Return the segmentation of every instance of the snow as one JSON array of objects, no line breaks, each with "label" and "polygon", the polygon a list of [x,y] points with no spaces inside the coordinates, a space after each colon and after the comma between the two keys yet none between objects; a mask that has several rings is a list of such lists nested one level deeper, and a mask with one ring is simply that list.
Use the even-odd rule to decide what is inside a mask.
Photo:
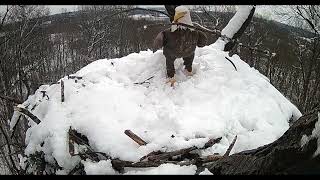
[{"label": "snow", "polygon": [[24,157],[20,154],[18,154],[19,162],[19,167],[24,170],[26,166],[27,157]]},{"label": "snow", "polygon": [[83,165],[84,165],[84,169],[87,175],[103,175],[118,174],[112,167],[111,160],[102,160],[96,163],[94,162],[90,162],[90,160],[88,161],[82,161]]},{"label": "snow", "polygon": [[174,175],[178,174],[183,175],[194,175],[196,172],[197,167],[195,165],[183,166],[172,164],[163,164],[158,167],[154,168],[145,168],[138,170],[132,170],[125,173],[125,175],[140,175],[138,174],[147,175],[155,175],[159,174],[166,175]]},{"label": "snow", "polygon": [[221,31],[221,34],[226,36],[230,38],[232,38],[234,34],[238,31],[248,17],[250,13],[251,9],[252,11],[253,6],[242,5],[238,5],[240,6],[237,6],[237,11],[236,13],[228,23],[226,27]]},{"label": "snow", "polygon": [[205,170],[198,174],[201,175],[213,175],[206,167]]},{"label": "snow", "polygon": [[[196,49],[193,67],[195,74],[191,77],[186,77],[183,72],[183,60],[178,58],[175,62],[177,82],[175,89],[166,84],[165,58],[161,49],[154,53],[150,50],[132,54],[118,59],[104,59],[93,62],[74,74],[83,78],[77,81],[63,77],[65,88],[65,102],[61,103],[60,84],[42,86],[22,105],[30,108],[37,104],[32,112],[43,122],[37,125],[29,119],[30,128],[26,132],[26,145],[25,154],[29,155],[42,150],[45,154],[46,161],[53,163],[55,159],[62,169],[57,173],[66,174],[76,165],[81,162],[85,165],[85,171],[89,174],[113,174],[109,161],[101,161],[97,163],[82,161],[76,156],[71,156],[68,151],[67,133],[70,126],[80,133],[88,137],[90,145],[95,151],[104,152],[114,158],[130,161],[138,161],[143,156],[155,150],[170,151],[193,146],[202,146],[211,138],[223,137],[221,142],[208,149],[199,151],[201,155],[223,154],[231,143],[235,135],[239,135],[231,154],[261,146],[273,142],[283,134],[289,127],[288,121],[292,117],[297,120],[301,115],[300,111],[274,87],[270,83],[266,77],[240,59],[237,55],[229,57],[227,52],[220,51],[215,44]],[[126,174],[144,174],[170,173],[195,174],[195,166],[180,167],[172,164],[166,164],[159,167],[145,170],[128,169]],[[123,133],[128,128],[147,142],[147,146],[139,146]],[[134,82],[141,82],[153,76],[149,84],[135,85]],[[238,71],[224,58],[227,56],[237,67]],[[43,88],[50,99],[42,97]],[[39,145],[44,142],[43,146]]]},{"label": "snow", "polygon": [[[240,29],[243,24],[248,17],[253,7],[252,5],[238,5],[237,7],[237,11],[236,13],[228,23],[226,27],[221,31],[221,35],[226,37],[228,38],[232,38],[236,32]],[[223,50],[225,45],[226,44],[228,40],[224,40],[223,37],[221,37],[216,41],[217,47],[221,50]]]}]

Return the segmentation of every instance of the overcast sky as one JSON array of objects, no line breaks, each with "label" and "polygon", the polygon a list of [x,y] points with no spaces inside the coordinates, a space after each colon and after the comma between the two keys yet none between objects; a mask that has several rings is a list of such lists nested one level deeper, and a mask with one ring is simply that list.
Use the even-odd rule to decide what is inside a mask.
[{"label": "overcast sky", "polygon": [[77,5],[48,5],[48,6],[50,9],[51,14],[55,14],[63,12],[62,11],[62,9],[66,9],[68,11],[76,11],[77,9]]},{"label": "overcast sky", "polygon": [[[279,5],[258,5],[256,8],[256,14],[261,15],[266,18],[269,19],[271,19],[279,22],[286,23],[284,19],[280,16],[276,14],[276,11],[284,7],[285,6]],[[66,11],[70,12],[71,11],[76,11],[77,9],[77,5],[48,5],[51,14],[55,14],[60,13],[66,10]],[[0,5],[0,11],[4,11],[6,7],[5,5]],[[162,5],[156,5],[159,6],[164,6]],[[146,7],[146,5],[143,6]]]}]

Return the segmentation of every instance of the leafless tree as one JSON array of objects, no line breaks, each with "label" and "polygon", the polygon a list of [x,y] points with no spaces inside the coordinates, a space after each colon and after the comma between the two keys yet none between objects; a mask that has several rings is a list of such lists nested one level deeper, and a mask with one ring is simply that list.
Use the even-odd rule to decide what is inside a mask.
[{"label": "leafless tree", "polygon": [[320,49],[319,31],[320,23],[320,6],[316,5],[299,5],[295,6],[290,6],[289,9],[290,9],[289,13],[295,15],[291,18],[297,27],[298,23],[300,28],[305,30],[305,33],[301,35],[297,35],[294,37],[295,47],[295,54],[297,57],[298,61],[295,69],[300,72],[300,76],[301,82],[299,85],[300,89],[299,101],[301,102],[300,108],[304,111],[310,110],[311,108],[319,103],[320,95],[319,97],[320,77],[320,59],[319,61]]},{"label": "leafless tree", "polygon": [[34,65],[38,62],[42,60],[41,57],[34,56],[34,53],[37,49],[37,44],[43,39],[36,33],[40,22],[39,17],[48,14],[48,10],[42,6],[27,6],[23,5],[21,6],[7,6],[5,14],[2,17],[0,32],[2,33],[0,49],[1,49],[0,73],[1,75],[0,81],[1,87],[1,113],[0,117],[1,143],[3,143],[0,149],[2,162],[5,162],[8,168],[12,174],[17,174],[21,171],[17,168],[18,154],[24,147],[24,140],[27,124],[25,123],[20,124],[19,130],[12,139],[8,136],[9,134],[8,119],[12,116],[14,101],[22,101],[32,93],[30,82],[28,78]]}]

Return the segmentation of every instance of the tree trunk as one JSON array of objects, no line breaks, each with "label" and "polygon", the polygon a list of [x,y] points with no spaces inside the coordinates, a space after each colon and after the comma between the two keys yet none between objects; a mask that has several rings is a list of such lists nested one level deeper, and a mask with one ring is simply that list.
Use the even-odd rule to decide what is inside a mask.
[{"label": "tree trunk", "polygon": [[[248,17],[239,29],[233,36],[233,37],[230,38],[234,40],[236,39],[239,39],[244,32],[246,28],[247,28],[251,21],[253,17],[255,10],[255,5],[251,10],[249,15],[248,16]],[[236,42],[232,42],[230,41],[225,45],[224,50],[225,51],[229,51],[234,47],[235,43]]]},{"label": "tree trunk", "polygon": [[320,155],[313,156],[317,148],[320,137],[311,138],[303,147],[301,144],[303,135],[310,136],[315,127],[316,122],[319,120],[319,115],[320,107],[317,107],[316,109],[297,120],[293,124],[284,134],[284,135],[274,142],[256,149],[240,152],[225,158],[222,158],[206,166],[213,174],[244,174],[248,175],[253,174],[320,174]]}]

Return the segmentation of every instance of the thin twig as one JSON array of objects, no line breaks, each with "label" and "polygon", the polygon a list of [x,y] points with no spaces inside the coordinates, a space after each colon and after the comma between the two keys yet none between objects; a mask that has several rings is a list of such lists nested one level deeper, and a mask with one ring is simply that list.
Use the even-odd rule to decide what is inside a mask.
[{"label": "thin twig", "polygon": [[235,65],[232,61],[230,61],[232,60],[227,57],[225,57],[233,66],[237,72],[237,69]]},{"label": "thin twig", "polygon": [[229,156],[230,153],[237,139],[237,134],[228,148],[225,154],[223,155],[224,157]]},{"label": "thin twig", "polygon": [[73,156],[78,156],[87,155],[96,154],[100,154],[104,156],[109,159],[112,158],[105,153],[103,152],[86,152],[84,153],[79,153],[71,155]]},{"label": "thin twig", "polygon": [[145,83],[149,83],[150,85],[150,82],[147,82],[151,79],[155,77],[153,76],[150,77],[142,82],[137,82],[133,84],[135,84],[140,85]]}]

